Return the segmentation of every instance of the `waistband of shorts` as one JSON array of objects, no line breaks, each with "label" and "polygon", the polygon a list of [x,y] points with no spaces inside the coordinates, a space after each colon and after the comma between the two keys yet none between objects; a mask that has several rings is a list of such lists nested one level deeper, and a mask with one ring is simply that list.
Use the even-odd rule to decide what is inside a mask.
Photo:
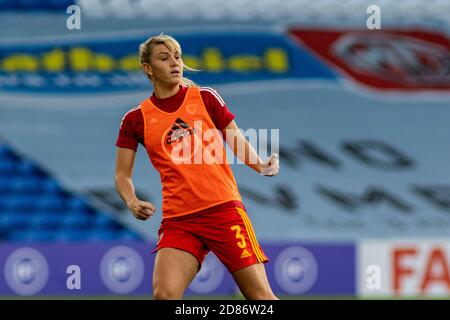
[{"label": "waistband of shorts", "polygon": [[244,209],[246,212],[246,209],[242,201],[232,200],[232,201],[228,201],[224,203],[205,209],[178,217],[170,217],[164,218],[163,217],[162,222],[167,221],[177,221],[189,219],[213,213],[217,213],[218,211],[235,208],[238,207]]}]

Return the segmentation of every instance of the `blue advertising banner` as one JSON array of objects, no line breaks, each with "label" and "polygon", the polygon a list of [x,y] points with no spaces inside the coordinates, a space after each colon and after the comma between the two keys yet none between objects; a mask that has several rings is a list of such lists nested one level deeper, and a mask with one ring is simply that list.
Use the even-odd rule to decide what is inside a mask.
[{"label": "blue advertising banner", "polygon": [[126,294],[130,293],[141,294],[151,294],[151,271],[150,266],[153,262],[154,256],[150,254],[151,247],[143,243],[111,244],[104,243],[88,244],[35,244],[31,245],[25,244],[5,244],[0,246],[0,258],[4,276],[0,277],[0,295],[7,295],[85,295]]},{"label": "blue advertising banner", "polygon": [[[105,91],[147,89],[150,87],[150,82],[140,68],[137,54],[140,43],[146,40],[151,34],[142,36],[76,41],[45,42],[41,41],[37,44],[0,45],[0,90],[26,92],[54,93],[59,92],[100,92]],[[173,34],[180,43],[183,51],[183,58],[186,65],[200,71],[184,72],[186,76],[197,82],[204,84],[290,78],[334,78],[333,73],[308,53],[291,42],[283,34],[263,32],[243,32],[237,33],[225,32]]]},{"label": "blue advertising banner", "polygon": [[355,295],[355,249],[353,244],[322,244],[285,243],[281,244],[273,244],[265,246],[264,250],[271,260],[266,269],[273,291],[280,295],[326,295],[333,296],[344,295],[351,296]]},{"label": "blue advertising banner", "polygon": [[[151,297],[153,265],[155,255],[151,254],[154,245],[140,242],[118,243],[39,244],[13,243],[0,245],[0,257],[2,273],[0,277],[0,295],[48,296],[73,295],[93,296],[116,295],[138,295]],[[279,295],[355,295],[355,250],[353,245],[320,245],[292,243],[287,244],[267,244],[262,246],[271,260],[265,265],[269,280],[275,293]],[[239,291],[230,274],[214,255],[210,253],[206,258],[201,269],[187,290],[185,295],[236,295]]]}]

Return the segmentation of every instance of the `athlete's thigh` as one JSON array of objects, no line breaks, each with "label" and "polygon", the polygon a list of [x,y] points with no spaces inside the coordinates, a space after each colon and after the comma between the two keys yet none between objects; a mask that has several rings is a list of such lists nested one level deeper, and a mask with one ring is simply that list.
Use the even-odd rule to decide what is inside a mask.
[{"label": "athlete's thigh", "polygon": [[277,299],[274,295],[268,281],[264,265],[263,263],[257,263],[238,270],[232,273],[234,279],[245,298],[250,299],[261,299],[266,300]]},{"label": "athlete's thigh", "polygon": [[193,279],[199,269],[199,262],[194,255],[186,251],[174,248],[169,248],[167,247],[159,249],[156,255],[153,276],[153,287],[154,291],[161,291],[166,295],[175,299],[181,298],[185,290]]},{"label": "athlete's thigh", "polygon": [[159,230],[159,238],[156,249],[157,253],[155,260],[153,279],[153,291],[154,297],[162,299],[169,298],[181,298],[185,290],[200,268],[200,266],[208,251],[203,242],[191,231],[195,229],[195,225],[188,219],[183,220],[164,220]]}]

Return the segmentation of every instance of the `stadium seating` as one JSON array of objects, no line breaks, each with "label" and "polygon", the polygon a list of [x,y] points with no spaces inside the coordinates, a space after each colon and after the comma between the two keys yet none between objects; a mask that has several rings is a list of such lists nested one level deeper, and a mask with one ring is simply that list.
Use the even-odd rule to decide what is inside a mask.
[{"label": "stadium seating", "polygon": [[60,241],[70,242],[77,241],[140,240],[140,236],[119,223],[106,212],[99,211],[88,203],[84,198],[62,188],[52,176],[32,161],[20,155],[5,143],[0,142],[0,241],[35,241],[39,242]]},{"label": "stadium seating", "polygon": [[188,0],[142,0],[138,1],[130,0],[122,0],[118,1],[110,0],[80,0],[76,2],[90,19],[140,19],[162,23],[167,20],[171,23],[194,21],[198,24],[210,22],[225,21],[236,23],[277,23],[297,21],[303,21],[329,23],[330,21],[339,22],[363,19],[368,6],[379,3],[383,10],[383,20],[392,22],[426,20],[438,23],[448,23],[450,3],[448,0],[434,0],[424,1],[420,0],[392,1],[388,0],[375,2],[368,0],[287,0],[283,1],[275,0],[230,0],[226,1],[218,0],[197,0],[192,2]]},{"label": "stadium seating", "polygon": [[70,5],[74,3],[74,1],[68,0],[0,0],[0,10],[19,11],[47,11],[45,12],[54,11],[62,11]]}]

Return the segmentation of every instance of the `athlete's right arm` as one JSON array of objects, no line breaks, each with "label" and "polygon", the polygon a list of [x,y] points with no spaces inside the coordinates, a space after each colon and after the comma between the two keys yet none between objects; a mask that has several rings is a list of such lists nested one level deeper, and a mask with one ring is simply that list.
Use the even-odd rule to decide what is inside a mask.
[{"label": "athlete's right arm", "polygon": [[152,216],[156,209],[150,202],[142,201],[136,197],[134,185],[132,179],[132,175],[136,152],[130,149],[117,147],[116,158],[115,181],[116,190],[129,209],[137,219],[146,220]]}]

